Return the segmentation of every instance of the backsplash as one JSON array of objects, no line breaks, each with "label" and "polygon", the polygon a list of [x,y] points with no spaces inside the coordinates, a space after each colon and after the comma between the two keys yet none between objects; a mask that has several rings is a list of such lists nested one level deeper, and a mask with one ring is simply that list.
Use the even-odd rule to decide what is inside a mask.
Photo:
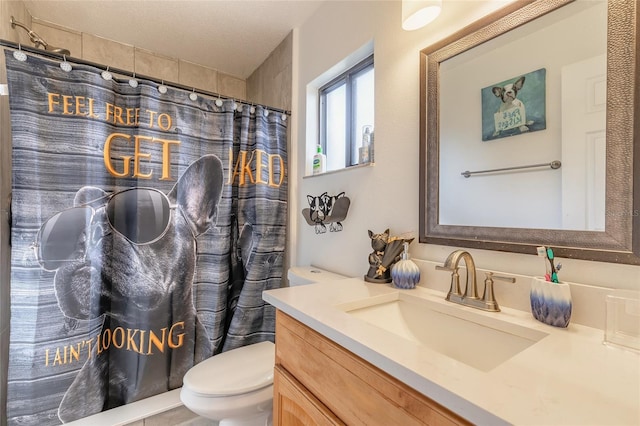
[{"label": "backsplash", "polygon": [[[569,282],[573,304],[571,322],[603,330],[605,326],[605,296],[612,293],[615,289]],[[495,280],[494,285],[495,298],[500,306],[530,312],[530,303],[529,294],[532,277],[530,276],[510,273],[505,271],[476,268],[476,277],[478,288],[478,292],[481,296],[484,286],[485,272],[493,272],[498,275],[513,277],[517,280],[513,284]],[[442,265],[442,263],[412,258],[421,270],[421,279],[419,285],[427,288],[447,293],[450,287],[451,272],[435,270],[435,266]],[[461,271],[460,283],[463,292],[466,273]]]}]

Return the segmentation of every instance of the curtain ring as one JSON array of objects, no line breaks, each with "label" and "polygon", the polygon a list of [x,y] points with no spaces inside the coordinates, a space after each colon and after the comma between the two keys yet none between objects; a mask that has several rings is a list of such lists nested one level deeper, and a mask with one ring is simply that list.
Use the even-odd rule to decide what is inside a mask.
[{"label": "curtain ring", "polygon": [[109,66],[107,66],[106,70],[101,73],[102,78],[107,81],[108,81],[112,80],[113,76],[109,71]]},{"label": "curtain ring", "polygon": [[167,93],[168,87],[164,85],[164,81],[162,79],[161,85],[159,85],[157,89],[159,93],[163,94]]},{"label": "curtain ring", "polygon": [[135,75],[136,75],[134,70],[133,75],[133,76],[129,81],[129,85],[133,88],[137,88],[139,83],[138,82],[136,79]]},{"label": "curtain ring", "polygon": [[19,42],[18,46],[18,50],[13,52],[13,55],[15,59],[21,62],[25,62],[27,60],[27,56],[21,49],[21,45]]},{"label": "curtain ring", "polygon": [[189,98],[193,101],[196,101],[198,98],[198,96],[195,92],[195,88],[193,88],[193,90],[191,94],[189,94]]},{"label": "curtain ring", "polygon": [[66,55],[63,54],[63,60],[60,64],[60,68],[64,71],[66,72],[70,72],[72,70],[72,66],[66,59]]}]

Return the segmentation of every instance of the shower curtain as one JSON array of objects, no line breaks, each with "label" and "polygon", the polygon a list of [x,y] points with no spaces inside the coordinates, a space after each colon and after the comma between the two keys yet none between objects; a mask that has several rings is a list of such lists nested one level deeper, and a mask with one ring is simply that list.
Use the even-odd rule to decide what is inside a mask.
[{"label": "shower curtain", "polygon": [[11,320],[7,415],[9,425],[50,425],[64,423],[179,387],[186,370],[209,356],[244,345],[274,339],[274,309],[262,301],[261,291],[280,286],[283,268],[286,216],[286,116],[261,106],[252,107],[229,100],[206,98],[181,89],[160,87],[152,81],[111,78],[97,68],[76,63],[68,73],[56,61],[30,56],[23,63],[6,51],[12,133]]}]

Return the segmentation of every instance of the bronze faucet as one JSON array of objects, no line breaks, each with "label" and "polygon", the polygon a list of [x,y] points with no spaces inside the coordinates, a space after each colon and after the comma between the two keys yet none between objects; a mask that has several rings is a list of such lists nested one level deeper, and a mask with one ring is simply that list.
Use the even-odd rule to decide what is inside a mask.
[{"label": "bronze faucet", "polygon": [[[456,250],[449,255],[445,261],[444,266],[436,266],[436,270],[446,270],[452,273],[450,289],[446,297],[447,301],[488,311],[499,313],[500,309],[494,295],[493,286],[493,280],[496,279],[514,283],[516,278],[499,276],[494,276],[492,272],[486,272],[486,276],[484,290],[482,299],[478,297],[475,262],[469,252],[462,250]],[[467,271],[466,276],[466,280],[464,293],[461,292],[460,283],[460,279],[458,271],[460,260],[464,260]]]}]

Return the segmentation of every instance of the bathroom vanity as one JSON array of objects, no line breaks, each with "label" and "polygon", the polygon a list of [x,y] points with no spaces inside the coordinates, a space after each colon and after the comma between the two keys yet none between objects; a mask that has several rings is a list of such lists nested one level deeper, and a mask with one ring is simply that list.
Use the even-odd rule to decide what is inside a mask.
[{"label": "bathroom vanity", "polygon": [[274,425],[310,424],[353,425],[357,424],[406,425],[440,425],[444,426],[465,425],[469,423],[433,401],[281,311],[277,311],[276,325],[276,363],[274,379]]},{"label": "bathroom vanity", "polygon": [[372,284],[357,278],[272,290],[263,293],[263,299],[277,308],[274,424],[403,424],[461,425],[466,424],[549,424],[640,425],[640,353],[603,345],[603,331],[576,324],[560,329],[537,322],[530,313],[507,308],[496,314],[446,302],[444,293],[421,287],[410,290],[398,290],[388,285]]}]

